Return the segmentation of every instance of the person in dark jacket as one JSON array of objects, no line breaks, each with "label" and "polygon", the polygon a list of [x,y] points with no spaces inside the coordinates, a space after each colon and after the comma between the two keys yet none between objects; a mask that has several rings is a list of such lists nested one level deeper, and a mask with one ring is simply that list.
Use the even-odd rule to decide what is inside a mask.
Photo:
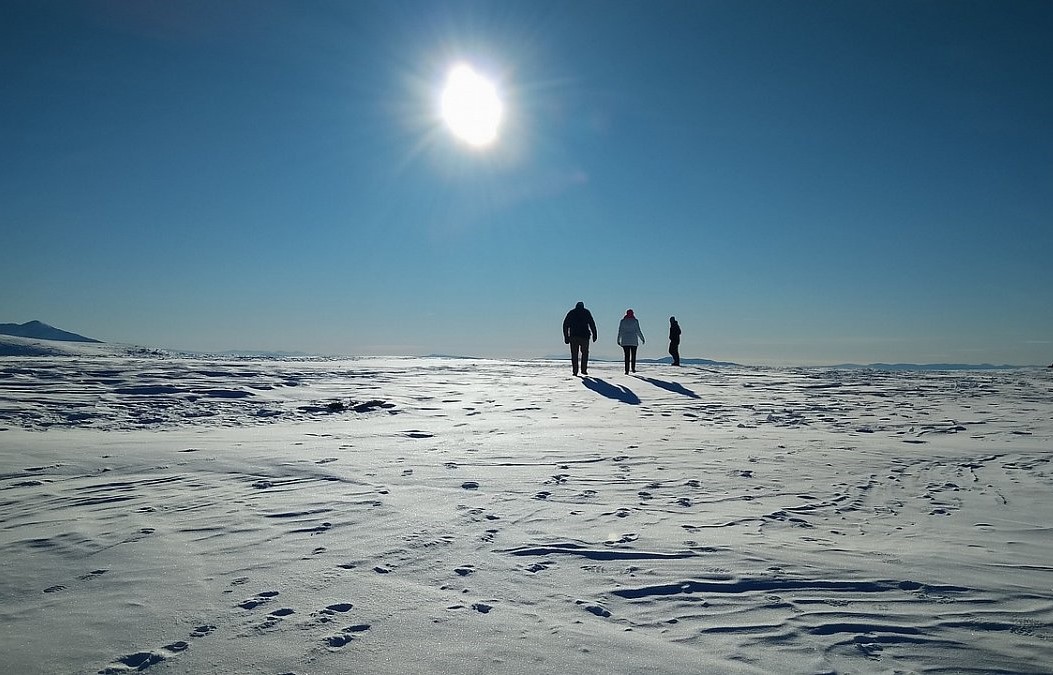
[{"label": "person in dark jacket", "polygon": [[670,316],[670,323],[669,339],[670,341],[669,352],[672,358],[672,365],[676,366],[680,365],[679,345],[680,343],[681,329],[675,317]]},{"label": "person in dark jacket", "polygon": [[564,342],[570,346],[573,374],[577,375],[579,371],[579,351],[581,358],[581,375],[588,375],[589,335],[594,343],[597,339],[597,329],[591,312],[585,308],[583,302],[578,302],[574,308],[568,312],[563,323]]}]

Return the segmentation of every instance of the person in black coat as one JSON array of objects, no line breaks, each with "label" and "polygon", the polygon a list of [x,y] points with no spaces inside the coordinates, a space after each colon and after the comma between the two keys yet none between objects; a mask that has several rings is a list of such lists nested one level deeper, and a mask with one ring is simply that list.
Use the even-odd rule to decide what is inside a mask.
[{"label": "person in black coat", "polygon": [[577,375],[579,371],[579,351],[581,358],[581,375],[588,375],[589,335],[594,343],[597,339],[597,329],[591,312],[585,308],[583,302],[578,302],[574,308],[568,312],[563,323],[564,342],[570,346],[573,374]]},{"label": "person in black coat", "polygon": [[669,352],[672,358],[672,365],[679,366],[680,362],[679,348],[681,332],[680,326],[674,317],[670,317],[670,324],[669,339],[670,341]]}]

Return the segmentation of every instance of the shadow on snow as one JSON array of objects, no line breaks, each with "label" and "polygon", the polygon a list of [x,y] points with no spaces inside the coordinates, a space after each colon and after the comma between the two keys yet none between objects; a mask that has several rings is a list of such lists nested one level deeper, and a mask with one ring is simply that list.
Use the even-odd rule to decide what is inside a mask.
[{"label": "shadow on snow", "polygon": [[593,377],[585,377],[581,380],[586,387],[606,397],[632,405],[637,405],[641,403],[640,399],[636,394],[626,387],[613,385],[601,379]]},{"label": "shadow on snow", "polygon": [[651,378],[637,375],[636,378],[645,381],[663,389],[692,398],[696,399],[700,398],[698,394],[678,383]]}]

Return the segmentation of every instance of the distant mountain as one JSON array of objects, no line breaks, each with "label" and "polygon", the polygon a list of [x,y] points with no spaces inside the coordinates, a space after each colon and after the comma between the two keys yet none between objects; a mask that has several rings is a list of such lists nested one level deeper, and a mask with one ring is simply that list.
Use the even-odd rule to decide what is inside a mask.
[{"label": "distant mountain", "polygon": [[0,334],[26,338],[59,341],[97,343],[101,343],[102,341],[86,337],[59,329],[39,321],[34,320],[21,324],[10,323],[0,324]]},{"label": "distant mountain", "polygon": [[900,363],[893,364],[879,363],[865,364],[841,364],[834,366],[825,366],[829,368],[860,369],[867,369],[889,371],[945,371],[968,370],[1003,370],[1024,368],[1028,366],[1010,365],[976,364],[966,364],[946,363],[924,364]]},{"label": "distant mountain", "polygon": [[[718,366],[736,366],[741,365],[736,363],[697,358],[680,358],[681,365],[695,365]],[[658,359],[639,359],[638,363],[658,363],[671,365],[672,361],[671,356]]]}]

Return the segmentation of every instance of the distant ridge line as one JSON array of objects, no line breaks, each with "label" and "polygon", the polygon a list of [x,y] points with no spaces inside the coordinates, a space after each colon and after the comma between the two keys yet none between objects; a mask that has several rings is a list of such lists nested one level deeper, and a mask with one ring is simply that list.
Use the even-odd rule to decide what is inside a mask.
[{"label": "distant ridge line", "polygon": [[[742,366],[742,364],[733,362],[721,361],[699,358],[681,358],[679,362],[683,365],[726,366]],[[636,363],[659,364],[671,365],[672,361],[671,356],[657,359],[638,359]],[[622,362],[622,358],[597,356],[590,356],[590,361],[596,362],[613,363],[618,363]],[[569,355],[551,355],[540,358],[547,360],[569,360]]]},{"label": "distant ridge line", "polygon": [[22,324],[8,323],[0,324],[0,335],[7,335],[16,337],[57,341],[93,343],[102,343],[102,341],[59,329],[37,320],[33,320]]},{"label": "distant ridge line", "polygon": [[873,363],[871,364],[842,364],[820,367],[827,368],[862,369],[893,371],[913,370],[918,371],[983,370],[1006,370],[1036,367],[1032,366],[1011,365],[1007,364],[1000,365],[988,364],[939,363],[925,364],[901,363],[892,364],[882,363]]}]

